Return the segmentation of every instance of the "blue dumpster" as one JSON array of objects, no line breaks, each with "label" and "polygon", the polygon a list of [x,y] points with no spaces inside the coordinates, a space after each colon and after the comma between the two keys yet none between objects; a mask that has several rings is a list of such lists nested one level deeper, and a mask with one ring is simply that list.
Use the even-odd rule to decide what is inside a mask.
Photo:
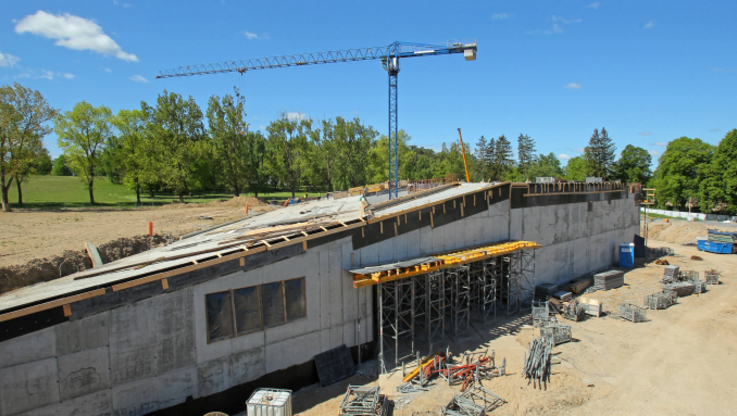
[{"label": "blue dumpster", "polygon": [[634,243],[620,243],[619,260],[619,267],[626,268],[634,268]]}]

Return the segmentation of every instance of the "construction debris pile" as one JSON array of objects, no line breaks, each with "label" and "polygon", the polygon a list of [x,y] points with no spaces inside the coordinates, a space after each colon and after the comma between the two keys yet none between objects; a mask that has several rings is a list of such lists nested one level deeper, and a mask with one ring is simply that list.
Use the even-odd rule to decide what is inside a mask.
[{"label": "construction debris pile", "polygon": [[699,273],[695,271],[680,271],[679,266],[666,266],[664,272],[664,276],[662,280],[664,291],[673,291],[680,297],[690,295],[694,293],[700,294],[705,292],[706,290],[707,281],[699,279]]},{"label": "construction debris pile", "polygon": [[404,383],[395,388],[400,393],[415,393],[429,390],[428,386],[430,381],[434,379],[442,379],[450,386],[460,385],[460,394],[454,396],[452,400],[440,410],[442,415],[455,416],[459,415],[470,416],[482,416],[507,402],[505,400],[483,387],[482,380],[488,380],[506,375],[506,357],[502,361],[500,366],[496,364],[495,350],[489,356],[488,351],[478,354],[466,355],[459,365],[451,362],[452,358],[449,350],[444,353],[440,352],[431,355],[420,360],[418,355],[418,366],[402,378]]},{"label": "construction debris pile", "polygon": [[542,389],[545,384],[545,390],[547,390],[547,384],[550,378],[551,359],[551,355],[553,344],[550,340],[543,338],[536,338],[533,336],[525,356],[523,371],[525,378],[529,380],[528,384],[533,382],[533,387]]},{"label": "construction debris pile", "polygon": [[388,413],[388,407],[390,403],[386,396],[380,393],[380,387],[367,387],[352,385],[348,385],[347,391],[340,405],[340,416],[386,416]]}]

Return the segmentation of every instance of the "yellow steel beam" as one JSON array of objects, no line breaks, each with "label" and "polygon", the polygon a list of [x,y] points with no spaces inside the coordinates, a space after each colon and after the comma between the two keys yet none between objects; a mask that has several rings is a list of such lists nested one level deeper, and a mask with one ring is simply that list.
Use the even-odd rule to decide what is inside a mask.
[{"label": "yellow steel beam", "polygon": [[542,246],[534,242],[522,241],[503,243],[455,252],[439,254],[432,256],[439,260],[404,268],[392,269],[367,275],[359,274],[354,274],[354,287],[358,288],[410,277],[450,267],[457,266],[493,257],[496,257],[515,252],[521,250],[541,248]]}]

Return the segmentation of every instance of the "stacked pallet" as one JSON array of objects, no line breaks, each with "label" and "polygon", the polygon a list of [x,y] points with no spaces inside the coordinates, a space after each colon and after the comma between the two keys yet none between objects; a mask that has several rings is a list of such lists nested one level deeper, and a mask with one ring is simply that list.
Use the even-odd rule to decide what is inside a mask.
[{"label": "stacked pallet", "polygon": [[624,283],[624,272],[616,270],[611,270],[605,272],[599,273],[594,275],[594,288],[597,290],[607,290],[616,288],[621,287]]}]

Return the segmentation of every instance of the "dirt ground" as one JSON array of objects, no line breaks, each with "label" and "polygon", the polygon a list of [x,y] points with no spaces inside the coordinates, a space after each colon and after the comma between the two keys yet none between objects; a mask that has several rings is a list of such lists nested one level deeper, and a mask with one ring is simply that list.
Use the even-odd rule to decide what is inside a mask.
[{"label": "dirt ground", "polygon": [[[574,341],[554,347],[553,372],[547,390],[534,389],[521,374],[525,352],[532,335],[539,336],[539,330],[530,326],[527,316],[497,321],[499,325],[483,328],[476,324],[469,339],[449,344],[457,359],[472,351],[495,350],[498,363],[506,356],[508,376],[482,382],[485,387],[505,399],[507,403],[490,414],[499,415],[733,415],[737,406],[737,310],[737,255],[722,255],[699,252],[696,248],[654,241],[650,245],[674,248],[676,255],[664,258],[684,270],[696,270],[702,276],[705,269],[715,267],[723,272],[722,285],[709,287],[707,293],[680,298],[678,303],[665,310],[647,311],[648,322],[633,324],[610,315],[578,322],[563,321],[571,325]],[[395,403],[394,416],[435,415],[460,390],[435,379],[427,393],[399,394],[394,388],[401,383],[401,370],[388,375],[368,377],[356,376],[324,389],[316,385],[295,392],[293,402],[295,414],[313,416],[339,413],[339,405],[348,384],[378,385]],[[605,311],[616,311],[619,302],[642,304],[644,296],[660,290],[664,266],[650,264],[627,271],[624,287],[604,292],[596,292],[586,296],[601,300]],[[691,255],[699,255],[704,261],[690,260]]]},{"label": "dirt ground", "polygon": [[[172,204],[154,208],[143,208],[128,210],[72,210],[53,212],[24,212],[0,213],[0,267],[24,264],[34,259],[50,258],[69,250],[78,251],[84,249],[84,243],[89,242],[99,246],[110,241],[125,237],[130,238],[147,234],[148,221],[154,222],[154,233],[161,235],[170,234],[175,237],[200,229],[244,217],[245,203],[249,203],[249,213],[274,209],[270,206],[260,202],[255,198],[247,198],[239,197],[228,201],[199,204]],[[212,219],[200,219],[208,216]]]}]

